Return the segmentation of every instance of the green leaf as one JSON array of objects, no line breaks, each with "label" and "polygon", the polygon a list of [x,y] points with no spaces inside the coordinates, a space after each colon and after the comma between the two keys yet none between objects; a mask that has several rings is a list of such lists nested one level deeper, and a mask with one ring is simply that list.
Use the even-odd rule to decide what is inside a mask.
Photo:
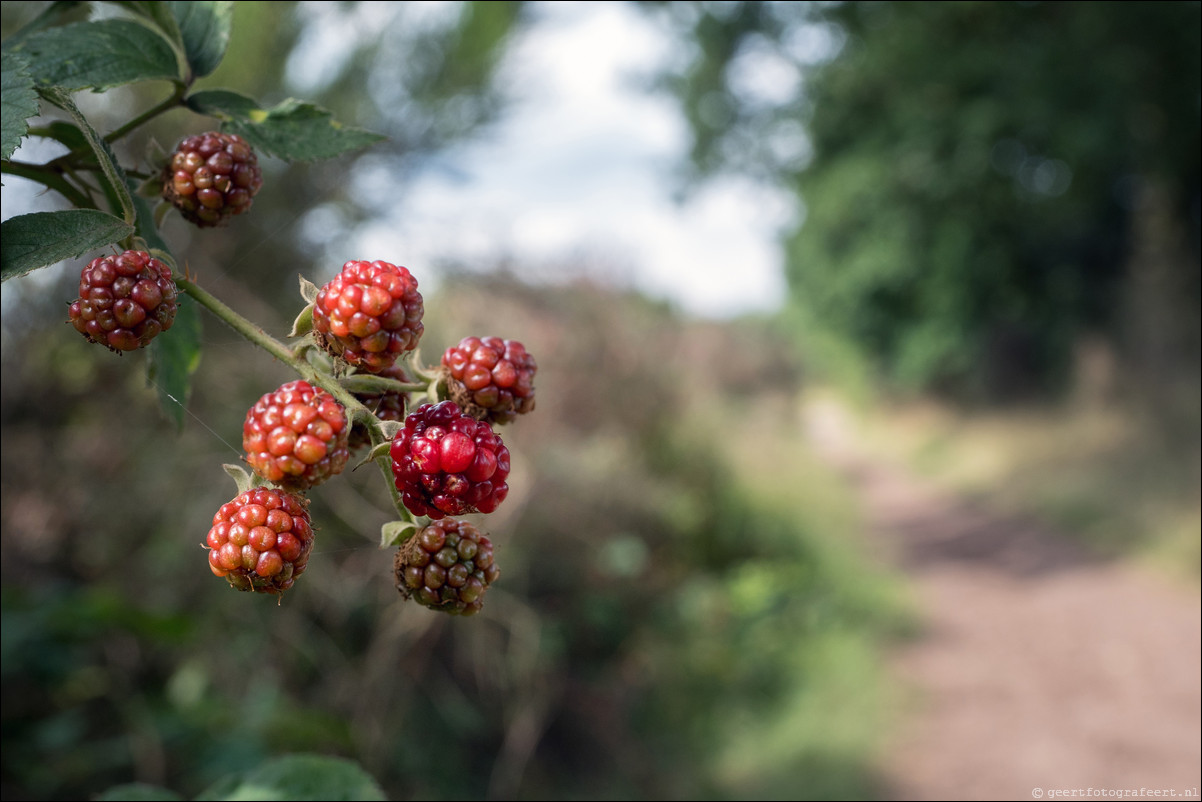
[{"label": "green leaf", "polygon": [[164,4],[176,20],[193,78],[199,78],[210,74],[217,68],[224,56],[229,42],[233,16],[233,3],[228,0],[209,0],[205,2],[190,1],[186,2],[171,1]]},{"label": "green leaf", "polygon": [[119,0],[116,4],[149,21],[170,41],[180,47],[183,52],[183,39],[176,18],[172,13],[167,4],[156,0]]},{"label": "green leaf", "polygon": [[0,253],[0,281],[4,281],[82,254],[94,249],[120,241],[134,232],[134,227],[111,215],[97,210],[79,209],[63,211],[38,212],[10,218],[0,225],[0,239],[2,246]]},{"label": "green leaf", "polygon": [[167,788],[141,783],[132,783],[112,787],[106,790],[96,797],[97,802],[120,802],[125,799],[131,802],[182,802],[184,798],[177,793]]},{"label": "green leaf", "polygon": [[75,150],[90,147],[90,143],[86,135],[74,124],[60,120],[52,122],[47,126],[39,131],[41,135],[59,142],[71,150]]},{"label": "green leaf", "polygon": [[324,800],[334,802],[345,800],[386,800],[385,795],[375,781],[357,763],[341,758],[317,755],[291,755],[272,760],[254,770],[222,780],[198,796],[197,800]]},{"label": "green leaf", "polygon": [[41,86],[56,86],[72,91],[83,89],[102,89],[143,80],[181,80],[177,55],[170,42],[156,31],[130,20],[109,19],[95,22],[83,22],[44,30],[31,35],[9,48],[10,52],[20,53],[28,58],[35,82]]},{"label": "green leaf", "polygon": [[287,99],[271,109],[261,109],[252,98],[226,90],[209,90],[192,94],[187,100],[187,105],[199,113],[210,115],[223,121],[223,129],[241,135],[255,148],[288,161],[305,161],[329,158],[368,146],[386,137],[361,129],[345,126],[333,119],[331,113],[313,104],[292,99]]},{"label": "green leaf", "polygon": [[21,42],[40,31],[53,27],[76,21],[85,21],[90,11],[90,4],[76,0],[57,0],[52,3],[37,17],[20,30],[5,40],[3,44],[5,52],[10,52]]},{"label": "green leaf", "polygon": [[178,299],[178,310],[172,327],[155,338],[149,346],[148,381],[156,388],[161,407],[166,415],[175,425],[177,430],[182,429],[191,388],[191,377],[199,365],[201,354],[202,324],[196,306],[187,298],[181,295]]},{"label": "green leaf", "polygon": [[39,108],[33,80],[29,70],[28,60],[23,56],[5,51],[0,57],[0,158],[7,159],[11,156],[28,130],[27,120],[38,114]]},{"label": "green leaf", "polygon": [[131,224],[135,221],[136,217],[128,180],[108,145],[92,127],[86,118],[74,103],[69,93],[58,87],[45,87],[39,90],[43,97],[69,113],[95,155],[106,182],[106,193],[116,212],[118,206],[124,219]]}]

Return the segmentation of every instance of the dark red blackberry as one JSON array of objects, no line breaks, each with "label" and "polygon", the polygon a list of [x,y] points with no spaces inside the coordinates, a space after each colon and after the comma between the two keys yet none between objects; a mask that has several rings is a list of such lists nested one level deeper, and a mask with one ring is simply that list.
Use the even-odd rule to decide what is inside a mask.
[{"label": "dark red blackberry", "polygon": [[390,451],[395,482],[406,508],[415,515],[424,515],[434,519],[475,512],[489,513],[495,510],[508,494],[507,476],[510,470],[510,454],[501,439],[486,421],[478,421],[462,412],[453,401],[444,401],[435,405],[424,404],[406,418],[404,427],[394,438]]}]

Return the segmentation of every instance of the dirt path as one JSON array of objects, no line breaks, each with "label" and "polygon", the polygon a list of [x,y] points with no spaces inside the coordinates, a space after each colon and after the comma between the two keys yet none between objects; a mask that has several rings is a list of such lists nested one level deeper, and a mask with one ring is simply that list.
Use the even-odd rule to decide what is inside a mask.
[{"label": "dirt path", "polygon": [[853,479],[881,553],[910,576],[923,614],[922,635],[893,654],[893,668],[910,694],[909,713],[881,768],[898,800],[1049,798],[1054,790],[1097,799],[1140,795],[1196,799],[1202,779],[1202,607],[1199,595],[1126,565],[1092,560],[1062,537],[1032,522],[997,516],[934,491],[901,470],[857,455],[838,407],[817,404],[807,411],[807,424],[815,444]]}]

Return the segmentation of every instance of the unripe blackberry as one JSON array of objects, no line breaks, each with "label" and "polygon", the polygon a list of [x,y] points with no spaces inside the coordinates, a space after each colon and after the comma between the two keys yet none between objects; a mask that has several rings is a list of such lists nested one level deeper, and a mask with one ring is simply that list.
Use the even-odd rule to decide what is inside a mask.
[{"label": "unripe blackberry", "polygon": [[210,568],[215,575],[226,579],[236,590],[278,594],[288,589],[305,569],[315,539],[307,507],[307,500],[298,495],[274,488],[257,488],[242,493],[222,506],[214,516],[205,544]]},{"label": "unripe blackberry", "polygon": [[454,615],[471,616],[482,610],[483,597],[489,585],[501,575],[494,561],[491,540],[469,523],[453,518],[433,522],[411,537],[398,551],[394,559],[394,571],[398,591],[407,599],[412,599],[427,607]]},{"label": "unripe blackberry", "polygon": [[341,472],[349,458],[348,438],[349,427],[344,408],[329,393],[302,380],[296,380],[283,385],[275,391],[264,395],[248,411],[243,428],[243,446],[247,453],[246,459],[258,475],[289,490],[298,491],[310,488]]},{"label": "unripe blackberry", "polygon": [[314,303],[313,324],[317,340],[326,351],[363,370],[377,373],[393,365],[399,354],[415,349],[424,329],[422,321],[424,307],[417,281],[406,268],[381,261],[348,261],[337,276],[321,288]]},{"label": "unripe blackberry", "polygon": [[[381,421],[403,421],[407,407],[409,394],[405,392],[386,392],[384,393],[354,393],[355,397],[360,401]],[[351,449],[357,449],[370,444],[370,436],[364,426],[354,425],[350,433],[349,444]],[[395,364],[375,375],[409,384],[411,379],[400,365]]]},{"label": "unripe blackberry", "polygon": [[185,218],[199,227],[214,227],[226,224],[231,216],[247,212],[262,183],[261,170],[252,147],[240,135],[217,132],[209,132],[186,138],[181,141],[162,173],[162,196],[180,211]]},{"label": "unripe blackberry", "polygon": [[439,519],[447,515],[458,515],[475,512],[489,513],[495,510],[508,494],[508,486],[505,481],[510,471],[510,454],[500,438],[486,421],[478,421],[463,413],[453,401],[444,401],[434,405],[424,404],[406,418],[404,428],[395,436],[390,449],[395,484],[407,509],[415,515]]},{"label": "unripe blackberry", "polygon": [[502,424],[510,422],[518,415],[532,411],[535,406],[533,378],[538,366],[521,342],[493,337],[471,337],[463,338],[458,345],[447,349],[441,360],[451,398],[456,401],[465,412],[475,418]]},{"label": "unripe blackberry", "polygon": [[177,288],[168,265],[146,252],[129,250],[120,254],[101,257],[90,262],[80,273],[79,298],[69,306],[69,322],[88,339],[117,352],[136,350],[149,344],[154,337],[172,327],[177,311]]}]

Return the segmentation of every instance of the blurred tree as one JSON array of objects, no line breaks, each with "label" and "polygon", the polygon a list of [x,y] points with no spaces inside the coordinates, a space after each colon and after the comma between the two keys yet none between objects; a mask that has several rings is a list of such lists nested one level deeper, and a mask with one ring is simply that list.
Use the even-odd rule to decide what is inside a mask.
[{"label": "blurred tree", "polygon": [[1039,3],[733,3],[643,3],[669,22],[689,45],[681,68],[662,82],[680,100],[694,132],[693,176],[734,169],[786,184],[804,200],[804,218],[784,238],[790,295],[808,336],[849,342],[893,386],[993,399],[1044,394],[1064,385],[1073,348],[1086,334],[1102,335],[1138,365],[1158,365],[1153,381],[1198,361],[1200,3],[1190,2],[1081,4]]}]

